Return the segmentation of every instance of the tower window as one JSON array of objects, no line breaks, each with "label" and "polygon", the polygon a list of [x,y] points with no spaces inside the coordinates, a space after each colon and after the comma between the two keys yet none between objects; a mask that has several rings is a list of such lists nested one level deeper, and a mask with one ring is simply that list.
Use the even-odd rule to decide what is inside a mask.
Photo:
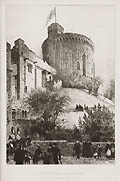
[{"label": "tower window", "polygon": [[27,92],[27,86],[25,86],[24,91],[26,94]]},{"label": "tower window", "polygon": [[23,109],[22,111],[22,117],[24,118],[25,117],[25,113]]},{"label": "tower window", "polygon": [[14,108],[12,111],[12,119],[15,119],[16,117],[16,112]]},{"label": "tower window", "polygon": [[84,53],[82,57],[83,63],[83,76],[86,76],[86,54]]},{"label": "tower window", "polygon": [[17,76],[16,74],[14,81],[15,79],[15,95],[17,98]]},{"label": "tower window", "polygon": [[80,64],[81,63],[77,62],[77,70],[80,70]]},{"label": "tower window", "polygon": [[27,118],[27,111],[25,111],[25,118]]},{"label": "tower window", "polygon": [[77,56],[79,59],[80,55],[80,52],[78,50],[77,52]]},{"label": "tower window", "polygon": [[49,81],[53,80],[52,79],[51,75],[49,78]]},{"label": "tower window", "polygon": [[32,64],[29,63],[27,64],[28,68],[28,72],[32,73]]},{"label": "tower window", "polygon": [[86,60],[87,56],[85,52],[82,56],[83,61]]}]

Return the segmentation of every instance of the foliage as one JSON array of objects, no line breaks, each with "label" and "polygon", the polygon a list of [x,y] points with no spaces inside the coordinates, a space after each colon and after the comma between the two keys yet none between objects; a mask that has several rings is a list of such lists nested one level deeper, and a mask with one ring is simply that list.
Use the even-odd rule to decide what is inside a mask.
[{"label": "foliage", "polygon": [[112,80],[111,79],[110,84],[104,95],[105,97],[111,100],[114,100],[115,96],[115,82],[116,81]]},{"label": "foliage", "polygon": [[43,91],[40,89],[36,89],[38,90],[32,90],[28,96],[25,101],[30,111],[31,115],[32,116],[37,119],[37,122],[33,129],[33,132],[37,131],[36,132],[40,135],[45,136],[46,140],[48,137],[52,137],[54,140],[55,134],[55,130],[58,125],[60,125],[60,121],[59,121],[58,117],[65,112],[67,104],[69,103],[69,97],[61,94],[58,90],[48,91],[50,90]]},{"label": "foliage", "polygon": [[94,78],[82,76],[79,76],[75,73],[71,74],[73,75],[69,75],[69,77],[67,76],[63,77],[62,75],[63,87],[68,88],[66,87],[71,88],[85,89],[88,90],[89,94],[94,94],[96,97],[98,94],[98,90],[103,81],[102,80],[99,76],[98,76]]},{"label": "foliage", "polygon": [[56,132],[56,139],[59,140],[65,140],[69,141],[73,140],[73,130],[72,129],[68,129],[62,128],[61,127],[57,129]]},{"label": "foliage", "polygon": [[103,80],[98,76],[97,75],[93,81],[94,86],[93,90],[93,94],[96,96],[98,95],[98,91],[100,86],[103,82]]},{"label": "foliage", "polygon": [[115,136],[114,134],[115,134],[114,116],[114,114],[110,112],[108,108],[99,104],[98,105],[97,107],[96,105],[92,108],[88,108],[85,113],[83,119],[84,117],[84,121],[79,120],[79,124],[80,128],[82,131],[82,137],[87,137],[92,141],[113,141]]},{"label": "foliage", "polygon": [[74,128],[70,128],[58,127],[56,130],[56,139],[59,140],[64,140],[71,141],[80,140],[81,141],[82,140],[81,133],[79,129],[80,128],[77,128],[74,124]]},{"label": "foliage", "polygon": [[56,126],[55,133],[54,131],[55,137],[53,137],[53,124],[51,121],[37,120],[37,121],[32,127],[32,133],[38,133],[40,136],[45,138],[46,139],[52,139],[54,138],[58,140],[62,140],[73,141],[78,140],[82,141],[88,139],[89,139],[94,142],[97,142],[114,141],[115,137],[115,133],[114,114],[111,112],[110,112],[108,108],[99,104],[98,105],[91,108],[86,107],[83,119],[82,120],[80,116],[79,119],[79,127],[76,127],[74,124],[74,128],[65,128],[58,123]]}]

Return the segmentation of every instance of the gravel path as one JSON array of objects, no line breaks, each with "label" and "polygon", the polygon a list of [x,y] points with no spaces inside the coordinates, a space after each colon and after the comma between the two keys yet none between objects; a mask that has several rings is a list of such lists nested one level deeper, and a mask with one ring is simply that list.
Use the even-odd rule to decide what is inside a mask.
[{"label": "gravel path", "polygon": [[[62,164],[65,164],[63,165],[68,164],[76,164],[74,165],[83,164],[115,164],[115,160],[107,160],[104,158],[100,159],[88,158],[83,158],[83,157],[79,159],[77,159],[74,157],[75,158],[71,157],[63,157],[62,155]],[[8,164],[15,164],[15,163],[12,156],[11,155],[10,160]],[[41,166],[43,164],[41,160],[39,163]],[[32,165],[32,160],[31,163]]]}]

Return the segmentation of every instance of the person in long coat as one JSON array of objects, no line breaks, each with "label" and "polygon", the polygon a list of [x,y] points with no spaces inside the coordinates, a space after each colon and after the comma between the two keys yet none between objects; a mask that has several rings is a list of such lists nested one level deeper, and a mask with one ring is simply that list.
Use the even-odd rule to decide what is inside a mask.
[{"label": "person in long coat", "polygon": [[60,164],[58,163],[62,164],[61,157],[61,153],[59,148],[58,148],[56,143],[54,143],[53,146],[53,158],[54,164]]},{"label": "person in long coat", "polygon": [[111,158],[114,159],[115,157],[115,144],[113,143],[111,143]]},{"label": "person in long coat", "polygon": [[83,157],[90,158],[92,157],[92,144],[89,140],[84,142],[83,141],[82,149],[82,153]]},{"label": "person in long coat", "polygon": [[32,160],[32,156],[30,152],[30,150],[29,152],[25,146],[24,150],[25,154],[25,159],[24,163],[26,164],[30,164],[30,160]]},{"label": "person in long coat", "polygon": [[53,147],[52,143],[49,143],[48,149],[47,150],[48,156],[49,162],[48,160],[49,164],[54,164],[53,153]]},{"label": "person in long coat", "polygon": [[106,159],[109,159],[107,160],[111,159],[111,146],[110,142],[107,142],[105,149],[106,157]]},{"label": "person in long coat", "polygon": [[17,164],[23,164],[25,159],[25,153],[21,145],[19,145],[19,148],[15,151],[14,160],[16,163]]},{"label": "person in long coat", "polygon": [[92,145],[91,141],[88,140],[87,143],[86,147],[87,153],[87,158],[91,158],[92,156]]},{"label": "person in long coat", "polygon": [[33,162],[34,164],[38,164],[39,160],[42,159],[42,152],[40,146],[41,145],[37,145],[37,149],[36,150],[33,158]]},{"label": "person in long coat", "polygon": [[97,149],[98,158],[101,158],[102,154],[102,148],[100,144],[98,144]]},{"label": "person in long coat", "polygon": [[77,158],[78,160],[80,158],[81,150],[81,146],[79,141],[76,141],[76,142],[73,148],[73,156],[74,158],[74,154]]},{"label": "person in long coat", "polygon": [[42,155],[43,163],[44,164],[50,164],[50,160],[49,153],[47,152],[43,152],[43,157]]},{"label": "person in long coat", "polygon": [[87,142],[85,141],[83,141],[82,146],[82,155],[83,157],[87,157],[87,151],[86,146]]}]

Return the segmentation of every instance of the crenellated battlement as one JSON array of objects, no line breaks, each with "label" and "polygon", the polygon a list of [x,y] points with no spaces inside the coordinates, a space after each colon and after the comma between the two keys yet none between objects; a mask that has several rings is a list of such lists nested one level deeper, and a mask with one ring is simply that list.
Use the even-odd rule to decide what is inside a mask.
[{"label": "crenellated battlement", "polygon": [[87,44],[93,48],[93,51],[95,46],[91,39],[84,35],[73,33],[63,33],[65,34],[60,34],[56,37],[57,41],[57,42],[62,41],[66,41],[70,40],[71,42],[71,40],[76,41],[81,41],[79,42],[83,43]]}]

